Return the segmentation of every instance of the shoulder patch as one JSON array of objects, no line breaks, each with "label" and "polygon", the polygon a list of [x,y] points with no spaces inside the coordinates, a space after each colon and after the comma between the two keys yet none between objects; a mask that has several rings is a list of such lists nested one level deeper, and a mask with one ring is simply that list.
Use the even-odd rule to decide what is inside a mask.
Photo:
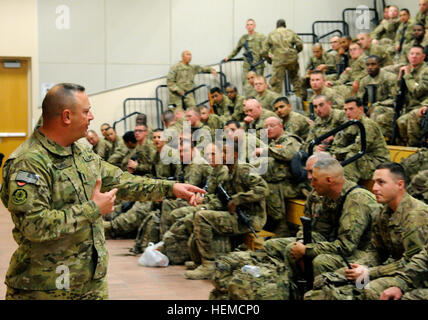
[{"label": "shoulder patch", "polygon": [[32,172],[28,172],[20,170],[17,175],[15,179],[15,180],[19,182],[23,182],[31,184],[37,184],[37,182],[39,179],[39,175],[36,174]]},{"label": "shoulder patch", "polygon": [[24,204],[27,200],[28,198],[28,194],[26,190],[19,188],[15,190],[12,195],[12,203],[16,205],[20,205]]}]

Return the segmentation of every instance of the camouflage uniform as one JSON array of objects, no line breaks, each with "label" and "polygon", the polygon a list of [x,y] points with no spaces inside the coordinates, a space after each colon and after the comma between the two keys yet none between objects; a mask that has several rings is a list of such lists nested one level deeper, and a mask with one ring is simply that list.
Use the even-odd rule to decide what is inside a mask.
[{"label": "camouflage uniform", "polygon": [[94,146],[93,147],[93,151],[97,154],[105,161],[107,161],[107,160],[111,154],[112,150],[112,146],[110,142],[104,139],[99,139],[98,143]]},{"label": "camouflage uniform", "polygon": [[403,270],[396,273],[397,274],[391,284],[393,286],[399,287],[404,294],[402,297],[403,300],[428,300],[428,284],[426,274],[428,271],[428,255],[427,246],[417,254],[413,255],[409,262]]},{"label": "camouflage uniform", "polygon": [[400,162],[400,163],[404,168],[406,172],[406,173],[410,180],[420,171],[424,170],[428,170],[428,149],[426,148],[421,148],[415,153],[406,158],[403,158]]},{"label": "camouflage uniform", "polygon": [[402,112],[402,116],[398,117],[397,124],[399,131],[400,137],[407,146],[409,140],[408,125],[410,115],[410,111],[420,107],[424,102],[428,95],[428,67],[423,61],[420,65],[415,68],[413,68],[409,74],[404,75],[405,82],[407,87],[406,96],[406,104]]},{"label": "camouflage uniform", "polygon": [[375,85],[376,87],[375,95],[376,99],[375,103],[369,106],[371,110],[370,118],[378,124],[384,137],[392,138],[392,131],[394,116],[394,101],[397,94],[397,80],[395,75],[389,72],[387,72],[381,69],[376,77],[368,75],[361,79],[358,94],[359,99],[363,99],[368,85]]},{"label": "camouflage uniform", "polygon": [[299,78],[299,74],[298,53],[303,50],[303,43],[299,36],[295,32],[290,29],[282,27],[280,27],[270,33],[264,43],[263,42],[262,56],[267,57],[269,52],[272,52],[273,56],[272,61],[272,76],[270,82],[273,91],[280,93],[282,92],[283,84],[286,72],[288,71],[289,78],[297,95],[303,98],[303,92],[301,82]]},{"label": "camouflage uniform", "polygon": [[335,73],[336,71],[336,65],[335,56],[326,52],[323,52],[322,56],[319,58],[314,57],[316,56],[311,56],[308,62],[306,67],[306,71],[311,70],[316,70],[316,68],[320,65],[326,65],[326,72],[324,73],[328,74]]},{"label": "camouflage uniform", "polygon": [[[349,261],[354,261],[364,256],[364,252],[369,245],[370,241],[371,225],[379,212],[381,206],[377,203],[373,194],[367,190],[362,188],[357,188],[353,190],[347,195],[346,199],[343,198],[346,192],[356,185],[353,182],[346,181],[340,195],[339,199],[335,201],[331,199],[317,196],[313,194],[308,198],[311,202],[305,208],[305,215],[309,216],[313,220],[312,224],[313,232],[313,242],[306,245],[305,256],[311,258],[313,267],[314,277],[325,272],[333,271],[344,265],[343,259],[337,252],[337,246],[341,247],[342,251]],[[301,272],[291,254],[291,250],[297,238],[284,238],[282,239],[274,239],[266,241],[264,245],[265,251],[271,256],[286,260],[290,266],[294,276],[296,276]],[[303,235],[301,229],[296,237],[299,238]],[[343,202],[343,208],[341,212],[339,211]]]},{"label": "camouflage uniform", "polygon": [[243,111],[244,103],[244,96],[238,95],[235,97],[235,101],[231,101],[231,103],[233,106],[233,110],[232,119],[237,121],[242,122],[245,117],[244,110]]},{"label": "camouflage uniform", "polygon": [[424,39],[420,42],[413,38],[412,39],[411,41],[403,45],[401,53],[399,56],[397,63],[401,65],[405,65],[409,63],[408,58],[408,54],[411,48],[415,45],[419,45],[423,47],[424,49],[428,44],[428,38],[424,37]]},{"label": "camouflage uniform", "polygon": [[[261,55],[262,45],[266,38],[264,34],[256,32],[255,31],[253,35],[245,34],[240,38],[236,47],[228,57],[230,60],[237,55],[241,49],[245,51],[244,45],[246,41],[248,43],[248,47],[252,53],[253,59],[253,65],[260,61],[262,59]],[[250,71],[250,64],[246,58],[244,58],[243,69],[243,76]],[[263,75],[264,69],[264,62],[257,66],[255,70],[251,70],[260,75]]]},{"label": "camouflage uniform", "polygon": [[412,41],[413,39],[413,27],[415,23],[414,19],[410,18],[406,23],[400,23],[396,33],[394,41],[394,45],[399,45],[404,33],[404,40],[403,45],[408,43]]},{"label": "camouflage uniform", "polygon": [[322,135],[343,124],[348,121],[344,111],[343,110],[331,109],[330,113],[326,118],[321,118],[317,116],[314,122],[314,125],[310,128],[309,133],[303,148],[307,151],[311,141]]},{"label": "camouflage uniform", "polygon": [[427,24],[428,26],[428,12],[423,13],[419,11],[418,12],[415,17],[416,24],[417,23],[421,23],[426,26]]},{"label": "camouflage uniform", "polygon": [[381,67],[392,65],[393,63],[391,54],[388,52],[386,46],[383,46],[379,44],[371,44],[369,49],[365,49],[364,51],[366,56],[375,55],[379,57],[380,57],[380,61]]},{"label": "camouflage uniform", "polygon": [[[363,115],[360,120],[365,129],[366,135],[366,153],[360,158],[344,167],[346,177],[355,182],[361,179],[368,180],[372,178],[372,175],[377,165],[390,160],[390,153],[379,126],[372,120]],[[360,134],[360,130],[355,126],[351,126],[336,135],[331,148],[331,154],[334,154],[338,160],[342,161],[358,153],[361,147]]]},{"label": "camouflage uniform", "polygon": [[215,136],[215,130],[218,129],[222,129],[223,127],[223,120],[218,115],[214,114],[210,114],[206,122],[202,122],[202,123],[210,128],[212,137],[213,136]]},{"label": "camouflage uniform", "polygon": [[290,134],[293,134],[298,136],[304,141],[306,141],[309,131],[311,127],[311,123],[309,118],[297,112],[291,111],[289,115],[285,118],[282,118],[283,123],[285,131]]},{"label": "camouflage uniform", "polygon": [[276,237],[286,237],[292,235],[287,225],[286,218],[286,200],[300,196],[300,185],[294,183],[290,168],[290,162],[294,155],[299,151],[302,140],[298,137],[285,132],[274,141],[272,138],[267,149],[263,154],[268,155],[268,168],[266,173],[262,175],[268,185],[269,194],[266,199],[266,206],[268,218],[268,224],[271,226],[266,230],[274,232]]},{"label": "camouflage uniform", "polygon": [[279,118],[274,112],[264,109],[262,109],[262,112],[259,118],[251,122],[250,124],[246,123],[244,125],[244,129],[247,133],[249,129],[255,129],[256,131],[257,137],[260,137],[260,130],[265,129],[265,120],[270,117],[274,117]]},{"label": "camouflage uniform", "polygon": [[234,110],[233,109],[233,104],[230,100],[226,95],[223,95],[223,99],[221,103],[217,104],[213,104],[212,108],[213,108],[215,114],[219,116],[223,122],[225,122],[231,119]]},{"label": "camouflage uniform", "polygon": [[259,94],[257,92],[251,84],[247,81],[244,83],[244,87],[243,89],[244,93],[244,97],[246,98],[251,97],[255,97]]},{"label": "camouflage uniform", "polygon": [[[395,212],[393,212],[386,204],[373,224],[371,239],[371,244],[363,257],[355,262],[369,267],[369,272],[370,282],[366,285],[364,289],[356,290],[354,284],[349,284],[344,275],[344,269],[340,269],[334,272],[334,276],[338,278],[337,284],[331,284],[328,274],[322,275],[315,279],[313,292],[309,292],[305,295],[305,299],[353,299],[351,298],[363,299],[378,300],[383,291],[394,284],[393,274],[404,269],[408,263],[411,257],[421,251],[426,244],[428,239],[428,206],[422,202],[413,198],[409,194],[405,194]],[[348,297],[343,297],[342,295],[330,296],[333,292],[348,292]],[[330,290],[325,290],[326,285],[330,287]]]},{"label": "camouflage uniform", "polygon": [[260,104],[262,108],[270,111],[274,111],[272,104],[272,103],[281,95],[268,89],[266,89],[261,95],[259,94],[255,97]]},{"label": "camouflage uniform", "polygon": [[117,137],[116,141],[112,144],[112,150],[110,156],[107,161],[108,162],[120,168],[123,157],[127,154],[128,150],[128,149],[121,138]]},{"label": "camouflage uniform", "polygon": [[[229,237],[244,234],[249,232],[249,228],[238,221],[238,215],[227,211],[209,210],[200,210],[195,213],[193,225],[193,230],[196,247],[201,258],[202,264],[195,270],[186,272],[185,277],[192,279],[202,279],[211,278],[214,272],[214,263],[217,253],[214,246],[213,239],[215,234]],[[235,164],[229,178],[223,186],[232,198],[231,202],[241,208],[248,218],[252,226],[256,230],[261,230],[266,222],[266,217],[265,198],[268,193],[267,184],[260,176],[252,172],[252,166],[248,164]]]},{"label": "camouflage uniform", "polygon": [[409,194],[418,199],[423,201],[428,204],[428,170],[421,170],[413,177],[407,189]]},{"label": "camouflage uniform", "polygon": [[136,148],[134,150],[138,163],[136,169],[134,173],[136,175],[140,175],[142,176],[147,174],[152,175],[153,171],[152,170],[152,166],[155,160],[155,157],[157,152],[152,140],[146,137],[144,141],[141,145],[137,144]]},{"label": "camouflage uniform", "polygon": [[[116,195],[118,199],[129,200],[160,200],[166,196],[173,197],[173,183],[133,176],[102,160],[94,153],[77,142],[68,147],[63,147],[48,139],[36,129],[31,137],[22,144],[8,159],[3,170],[3,185],[0,193],[1,199],[10,212],[15,225],[13,236],[19,247],[12,256],[6,279],[7,287],[19,290],[16,297],[9,289],[8,298],[13,299],[22,297],[47,298],[58,298],[56,281],[60,275],[56,271],[59,266],[65,266],[69,270],[71,293],[64,298],[107,298],[106,278],[108,254],[106,247],[100,212],[94,201],[90,200],[97,178],[102,178],[102,192],[118,187]],[[79,290],[81,295],[74,296]]]},{"label": "camouflage uniform", "polygon": [[[321,91],[319,95],[324,95],[328,97],[332,102],[332,106],[333,108],[343,110],[344,104],[344,98],[339,90],[335,90],[335,89],[324,86]],[[313,90],[311,94],[308,98],[309,103],[313,103],[313,98],[317,95]],[[309,115],[309,111],[308,109],[308,113]]]},{"label": "camouflage uniform", "polygon": [[[182,102],[182,98],[179,94],[180,91],[186,92],[194,88],[194,79],[195,75],[202,72],[206,73],[210,73],[213,69],[210,67],[203,67],[196,65],[185,64],[182,62],[178,62],[177,64],[173,65],[168,73],[166,83],[168,87],[169,91],[169,104],[175,104],[177,108],[183,109]],[[186,96],[185,101],[186,106],[195,106],[196,104],[193,94],[191,94]]]},{"label": "camouflage uniform", "polygon": [[400,25],[400,21],[399,18],[395,18],[397,19],[390,19],[382,21],[370,34],[371,38],[374,39],[381,40],[386,39],[391,40],[391,42],[395,39],[396,35],[396,33]]}]

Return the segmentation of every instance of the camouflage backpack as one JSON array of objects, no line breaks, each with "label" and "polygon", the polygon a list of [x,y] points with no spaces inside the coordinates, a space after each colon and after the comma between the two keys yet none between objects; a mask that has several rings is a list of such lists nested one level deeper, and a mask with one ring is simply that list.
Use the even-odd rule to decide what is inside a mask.
[{"label": "camouflage backpack", "polygon": [[154,210],[149,213],[143,220],[141,224],[138,229],[137,234],[135,241],[134,247],[129,250],[136,254],[142,253],[151,241],[153,243],[157,243],[161,240],[160,237],[160,232],[159,228],[160,222],[160,210]]},{"label": "camouflage backpack", "polygon": [[[289,300],[295,289],[294,283],[287,278],[289,274],[287,264],[269,256],[264,252],[243,251],[239,252],[237,251],[224,256],[216,260],[216,270],[213,279],[213,283],[215,288],[210,295],[211,300],[229,299],[238,300],[263,300]],[[244,265],[256,265],[260,268],[261,274],[258,278],[241,270]]]},{"label": "camouflage backpack", "polygon": [[423,148],[406,158],[403,158],[400,162],[400,163],[405,169],[405,171],[408,176],[410,180],[420,171],[428,169],[428,148]]}]

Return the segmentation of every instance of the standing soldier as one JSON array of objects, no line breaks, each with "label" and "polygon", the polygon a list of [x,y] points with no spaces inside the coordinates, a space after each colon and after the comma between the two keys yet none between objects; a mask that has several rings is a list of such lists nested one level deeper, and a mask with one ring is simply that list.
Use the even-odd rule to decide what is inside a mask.
[{"label": "standing soldier", "polygon": [[[31,137],[22,144],[6,161],[3,171],[3,184],[0,193],[1,200],[11,214],[14,224],[13,235],[18,247],[11,259],[5,282],[7,286],[6,299],[74,299],[108,299],[107,273],[108,257],[102,224],[102,216],[112,211],[115,199],[144,201],[149,200],[158,201],[166,197],[175,196],[188,199],[191,204],[195,205],[196,192],[206,192],[194,186],[166,181],[157,181],[147,178],[135,177],[102,160],[92,151],[78,143],[77,140],[85,136],[90,122],[94,118],[90,110],[90,103],[83,86],[64,83],[56,85],[48,91],[42,103],[43,117],[43,125],[35,129]],[[69,281],[58,281],[60,274],[66,275]]]},{"label": "standing soldier", "polygon": [[[182,53],[182,60],[176,64],[172,66],[167,76],[166,84],[169,90],[169,104],[175,104],[177,108],[183,109],[186,107],[182,105],[182,96],[188,91],[194,88],[194,79],[195,75],[202,72],[207,73],[211,73],[217,76],[217,72],[213,68],[209,67],[202,67],[198,65],[189,65],[192,59],[192,55],[190,51],[187,50]],[[195,106],[196,104],[193,94],[185,96],[185,105]]]},{"label": "standing soldier", "polygon": [[289,78],[297,95],[302,98],[303,97],[303,93],[299,76],[298,53],[303,50],[303,43],[296,33],[290,29],[286,28],[286,23],[284,19],[278,20],[276,26],[278,28],[270,33],[263,45],[262,56],[272,61],[272,76],[270,82],[273,91],[281,94],[286,71],[288,71]]},{"label": "standing soldier", "polygon": [[[254,19],[248,19],[246,23],[246,28],[248,33],[243,35],[238,42],[236,47],[231,54],[224,59],[226,62],[230,59],[236,56],[243,47],[245,51],[244,58],[243,71],[243,75],[247,74],[248,71],[253,71],[260,75],[263,75],[264,69],[264,62],[261,56],[262,45],[266,37],[261,33],[255,32],[256,23]],[[258,65],[254,67],[257,63]]]}]

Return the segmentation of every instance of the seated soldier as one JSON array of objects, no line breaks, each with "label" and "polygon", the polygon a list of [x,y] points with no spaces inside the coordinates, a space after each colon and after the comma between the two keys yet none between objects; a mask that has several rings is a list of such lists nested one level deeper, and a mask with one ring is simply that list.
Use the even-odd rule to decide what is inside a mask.
[{"label": "seated soldier", "polygon": [[[320,71],[316,70],[311,73],[310,78],[310,86],[312,90],[311,95],[308,96],[309,103],[313,103],[313,98],[318,95],[323,95],[328,97],[332,102],[332,107],[336,109],[343,109],[344,99],[340,92],[334,90],[326,85],[326,80],[323,73]],[[308,114],[310,111],[308,109]]]},{"label": "seated soldier", "polygon": [[135,152],[137,144],[137,142],[134,131],[126,131],[122,138],[127,148],[126,152],[122,159],[121,158],[120,168],[124,171],[126,171],[128,166],[128,161]]},{"label": "seated soldier", "polygon": [[359,82],[363,77],[367,75],[365,64],[365,60],[366,56],[362,48],[359,43],[350,43],[349,50],[350,58],[348,62],[349,65],[336,81],[327,81],[326,84],[329,87],[333,87],[333,89],[345,98],[351,97],[357,93],[359,88]]},{"label": "seated soldier", "polygon": [[210,92],[213,103],[212,107],[215,114],[219,116],[223,122],[225,122],[231,119],[234,112],[232,103],[227,96],[225,96],[222,90],[218,87],[210,88]]},{"label": "seated soldier", "polygon": [[267,219],[265,230],[275,233],[275,237],[287,237],[292,236],[294,232],[289,227],[286,221],[286,200],[300,197],[304,197],[302,190],[305,184],[295,180],[291,172],[290,165],[291,160],[295,154],[299,151],[302,141],[302,139],[297,136],[284,131],[282,123],[280,119],[273,117],[268,117],[265,122],[269,140],[269,146],[262,148],[256,148],[254,153],[258,156],[267,157],[268,163],[266,172],[260,174],[268,185],[269,194],[266,199]]},{"label": "seated soldier", "polygon": [[381,129],[384,136],[391,139],[394,116],[394,101],[397,94],[397,77],[392,73],[382,70],[380,64],[380,58],[377,56],[372,55],[372,56],[367,57],[365,62],[368,75],[361,79],[357,96],[369,107],[367,113],[373,121],[377,123]]},{"label": "seated soldier", "polygon": [[276,99],[273,103],[273,105],[275,112],[282,121],[284,129],[287,133],[296,135],[302,139],[302,141],[306,141],[311,125],[311,120],[307,117],[297,112],[292,111],[292,107],[287,97],[283,96]]},{"label": "seated soldier", "polygon": [[245,116],[243,109],[244,103],[244,96],[239,95],[236,86],[232,85],[233,84],[228,83],[225,90],[227,96],[231,102],[232,103],[234,112],[233,111],[232,118],[233,120],[242,121],[244,121],[243,120]]},{"label": "seated soldier", "polygon": [[[379,127],[374,121],[366,117],[364,113],[364,108],[359,98],[350,98],[345,101],[345,112],[348,120],[357,120],[361,122],[365,128],[366,142],[366,152],[358,159],[345,167],[345,176],[352,181],[357,182],[361,179],[367,180],[371,178],[377,165],[390,160],[390,153],[387,147],[385,140]],[[338,133],[335,137],[330,151],[338,160],[342,161],[351,157],[359,152],[361,147],[361,136],[359,128],[355,126],[351,126]]]},{"label": "seated soldier", "polygon": [[401,53],[396,55],[395,58],[396,63],[400,65],[405,65],[409,63],[408,55],[410,50],[413,46],[417,45],[422,47],[425,54],[425,56],[428,52],[428,40],[425,36],[426,32],[424,25],[417,23],[413,25],[412,30],[413,30],[412,35],[411,41],[403,45]]},{"label": "seated soldier", "polygon": [[413,255],[409,262],[402,271],[397,271],[395,277],[389,284],[391,287],[383,291],[380,297],[380,300],[428,300],[428,285],[427,281],[428,263],[428,244],[417,254]]},{"label": "seated soldier", "polygon": [[127,161],[127,165],[124,169],[133,174],[143,176],[148,174],[152,176],[152,166],[156,152],[156,149],[153,143],[153,140],[149,137],[150,133],[146,125],[138,124],[135,128],[134,132],[137,143],[136,147],[131,154]]},{"label": "seated soldier", "polygon": [[255,97],[263,109],[271,111],[274,111],[272,105],[273,101],[280,96],[279,94],[269,89],[268,88],[268,84],[266,80],[263,76],[259,75],[255,77],[254,83],[254,87],[257,92],[257,94]]},{"label": "seated soldier", "polygon": [[87,141],[93,146],[93,151],[97,154],[105,161],[110,157],[112,147],[110,142],[104,139],[99,139],[99,137],[95,131],[93,130],[88,130],[86,137]]},{"label": "seated soldier", "polygon": [[205,105],[201,105],[200,107],[199,105],[200,115],[200,121],[205,125],[209,127],[211,131],[213,138],[215,135],[215,130],[224,128],[223,127],[223,122],[219,116],[215,114],[211,113],[211,110],[209,106]]},{"label": "seated soldier", "polygon": [[402,166],[396,163],[383,163],[378,166],[373,176],[374,183],[373,190],[378,203],[384,204],[384,207],[373,223],[370,246],[363,257],[350,265],[352,269],[344,268],[337,270],[333,273],[319,276],[314,283],[314,289],[305,295],[305,299],[365,299],[378,300],[385,289],[395,284],[393,274],[404,269],[412,257],[423,249],[428,239],[428,206],[422,202],[411,197],[406,191],[407,176]]},{"label": "seated soldier", "polygon": [[108,162],[114,165],[119,167],[123,158],[127,151],[127,148],[122,139],[118,137],[118,136],[114,128],[110,127],[106,131],[107,138],[112,145],[112,149],[111,154],[107,161]]},{"label": "seated soldier", "polygon": [[[304,209],[313,209],[309,212],[305,211],[305,215],[309,213],[312,220],[313,236],[313,242],[305,244],[295,238],[272,239],[265,242],[264,249],[269,255],[286,261],[290,267],[290,278],[295,280],[302,274],[303,260],[312,260],[313,275],[315,277],[325,272],[333,271],[345,265],[337,250],[338,246],[349,261],[354,261],[363,256],[370,242],[371,225],[380,210],[380,205],[376,203],[374,195],[370,192],[345,178],[343,168],[338,161],[331,158],[318,159],[313,165],[311,174],[312,178],[312,184],[319,198],[310,197],[311,202],[315,200],[319,203],[307,204]],[[312,266],[304,265],[304,269]],[[297,236],[302,236],[301,230]]]},{"label": "seated soldier", "polygon": [[[211,128],[207,125],[202,122],[201,119],[200,108],[192,106],[194,107],[188,107],[185,113],[186,122],[183,125],[183,131],[190,127],[190,131],[192,134],[192,139],[197,142],[203,143],[204,139],[213,139]],[[178,151],[177,149],[174,150]]]},{"label": "seated soldier", "polygon": [[103,138],[107,141],[110,141],[107,138],[107,129],[111,128],[109,127],[111,126],[107,123],[103,123],[100,128],[101,132],[101,134],[105,137]]},{"label": "seated soldier", "polygon": [[[399,80],[404,79],[406,90],[406,102],[401,113],[402,115],[398,118],[397,123],[400,139],[400,144],[410,146],[409,140],[411,140],[409,136],[409,119],[415,116],[417,111],[412,114],[413,109],[418,109],[423,106],[424,100],[428,98],[428,67],[424,61],[425,57],[425,54],[422,47],[418,46],[413,46],[408,53],[409,65],[400,68]],[[411,143],[415,143],[414,138]]]},{"label": "seated soldier", "polygon": [[257,95],[257,91],[255,90],[254,85],[255,77],[257,77],[257,73],[256,73],[253,71],[249,71],[246,75],[247,80],[244,85],[244,97],[246,98],[250,97],[254,97]]},{"label": "seated soldier", "polygon": [[245,124],[243,129],[248,132],[249,129],[253,129],[256,130],[256,136],[260,138],[260,130],[265,129],[265,120],[269,117],[273,116],[278,118],[278,116],[273,112],[269,110],[263,108],[255,98],[251,98],[244,101],[244,112],[246,116],[244,119]]},{"label": "seated soldier", "polygon": [[[310,129],[308,136],[304,144],[303,149],[307,151],[311,141],[322,135],[343,124],[348,121],[344,110],[332,109],[332,103],[330,99],[326,96],[322,95],[318,95],[314,97],[313,102],[314,111],[316,115],[316,118],[313,125]],[[331,145],[334,139],[334,135],[322,141],[323,146],[317,146],[316,149],[318,151],[327,151]]]},{"label": "seated soldier", "polygon": [[[255,171],[254,167],[248,164],[238,164],[238,145],[234,143],[226,145],[223,149],[223,161],[227,166],[229,170],[229,178],[224,182],[223,187],[232,198],[227,207],[223,206],[222,210],[200,210],[195,213],[193,224],[193,232],[197,250],[201,258],[202,264],[194,270],[185,271],[185,277],[189,279],[211,279],[215,270],[214,264],[217,253],[213,244],[214,235],[219,235],[229,237],[246,234],[251,230],[247,226],[238,220],[237,207],[245,213],[249,220],[253,228],[257,231],[261,230],[266,222],[266,217],[265,198],[268,193],[266,182]],[[215,157],[221,153],[219,149],[216,145],[212,145],[211,152],[208,156]],[[233,160],[229,158],[233,154]]]},{"label": "seated soldier", "polygon": [[[381,66],[383,67],[388,66],[393,64],[392,58],[386,47],[379,44],[372,43],[372,39],[369,34],[365,33],[361,33],[357,35],[358,42],[361,47],[364,51],[365,56],[375,55],[381,58]],[[398,28],[398,23],[397,26]]]},{"label": "seated soldier", "polygon": [[389,14],[388,19],[384,19],[370,34],[370,36],[373,40],[371,41],[376,44],[387,45],[391,45],[393,42],[400,24],[400,18],[398,17],[399,13],[399,8],[393,4],[389,9]]},{"label": "seated soldier", "polygon": [[399,17],[400,23],[395,36],[394,43],[395,54],[394,59],[399,58],[401,53],[403,49],[403,46],[411,42],[413,38],[413,27],[415,23],[414,19],[410,18],[410,13],[408,9],[402,8],[399,13]]}]

